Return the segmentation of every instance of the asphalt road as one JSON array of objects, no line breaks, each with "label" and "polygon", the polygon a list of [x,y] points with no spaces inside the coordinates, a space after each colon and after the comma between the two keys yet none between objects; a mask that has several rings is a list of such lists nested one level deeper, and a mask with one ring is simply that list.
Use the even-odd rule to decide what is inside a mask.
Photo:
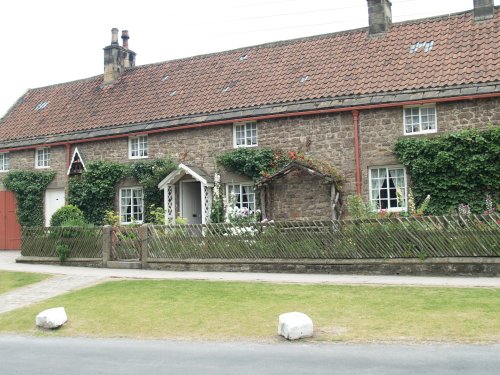
[{"label": "asphalt road", "polygon": [[141,375],[164,374],[189,375],[193,374],[214,375],[228,374],[235,375],[256,374],[260,375],[273,374],[341,374],[346,375],[381,374],[386,375],[399,374],[412,375],[433,374],[440,375],[451,374],[498,375],[500,370],[500,345],[422,345],[344,344],[322,345],[297,342],[285,342],[276,344],[185,342],[145,340],[67,338],[11,336],[0,336],[0,375],[36,375],[100,374]]}]

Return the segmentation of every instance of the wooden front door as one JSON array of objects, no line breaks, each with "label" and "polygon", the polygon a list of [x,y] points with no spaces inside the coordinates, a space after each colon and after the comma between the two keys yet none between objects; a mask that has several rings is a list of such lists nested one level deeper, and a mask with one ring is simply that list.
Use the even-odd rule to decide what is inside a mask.
[{"label": "wooden front door", "polygon": [[21,242],[21,228],[17,220],[15,195],[11,192],[7,191],[0,191],[0,250],[20,250]]}]

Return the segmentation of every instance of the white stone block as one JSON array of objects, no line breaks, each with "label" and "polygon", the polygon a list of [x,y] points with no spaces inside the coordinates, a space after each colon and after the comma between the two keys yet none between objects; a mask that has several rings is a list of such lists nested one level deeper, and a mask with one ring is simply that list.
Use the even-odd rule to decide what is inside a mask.
[{"label": "white stone block", "polygon": [[284,337],[289,340],[294,340],[307,337],[313,337],[313,322],[306,314],[298,312],[291,312],[279,315],[278,334]]},{"label": "white stone block", "polygon": [[39,313],[36,317],[36,326],[47,329],[52,329],[57,328],[64,324],[67,320],[67,316],[64,307],[56,307],[58,308],[53,308],[45,310]]}]

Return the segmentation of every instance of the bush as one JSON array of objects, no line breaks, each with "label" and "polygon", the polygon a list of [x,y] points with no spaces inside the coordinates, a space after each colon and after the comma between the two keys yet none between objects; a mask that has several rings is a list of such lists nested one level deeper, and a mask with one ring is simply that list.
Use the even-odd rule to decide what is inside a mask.
[{"label": "bush", "polygon": [[68,257],[70,253],[70,249],[69,248],[66,244],[59,243],[57,244],[56,245],[56,253],[58,256],[61,262],[64,262]]},{"label": "bush", "polygon": [[53,215],[50,221],[50,226],[61,226],[64,224],[69,227],[68,222],[73,222],[78,224],[70,226],[82,226],[79,224],[85,224],[83,213],[79,208],[73,205],[65,205],[57,210]]}]

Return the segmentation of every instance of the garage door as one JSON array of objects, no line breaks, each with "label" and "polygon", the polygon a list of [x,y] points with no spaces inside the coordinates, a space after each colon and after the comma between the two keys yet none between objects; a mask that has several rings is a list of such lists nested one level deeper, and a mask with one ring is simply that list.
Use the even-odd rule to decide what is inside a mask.
[{"label": "garage door", "polygon": [[0,250],[19,250],[20,248],[21,228],[17,220],[16,211],[16,202],[14,194],[12,192],[0,191]]}]

